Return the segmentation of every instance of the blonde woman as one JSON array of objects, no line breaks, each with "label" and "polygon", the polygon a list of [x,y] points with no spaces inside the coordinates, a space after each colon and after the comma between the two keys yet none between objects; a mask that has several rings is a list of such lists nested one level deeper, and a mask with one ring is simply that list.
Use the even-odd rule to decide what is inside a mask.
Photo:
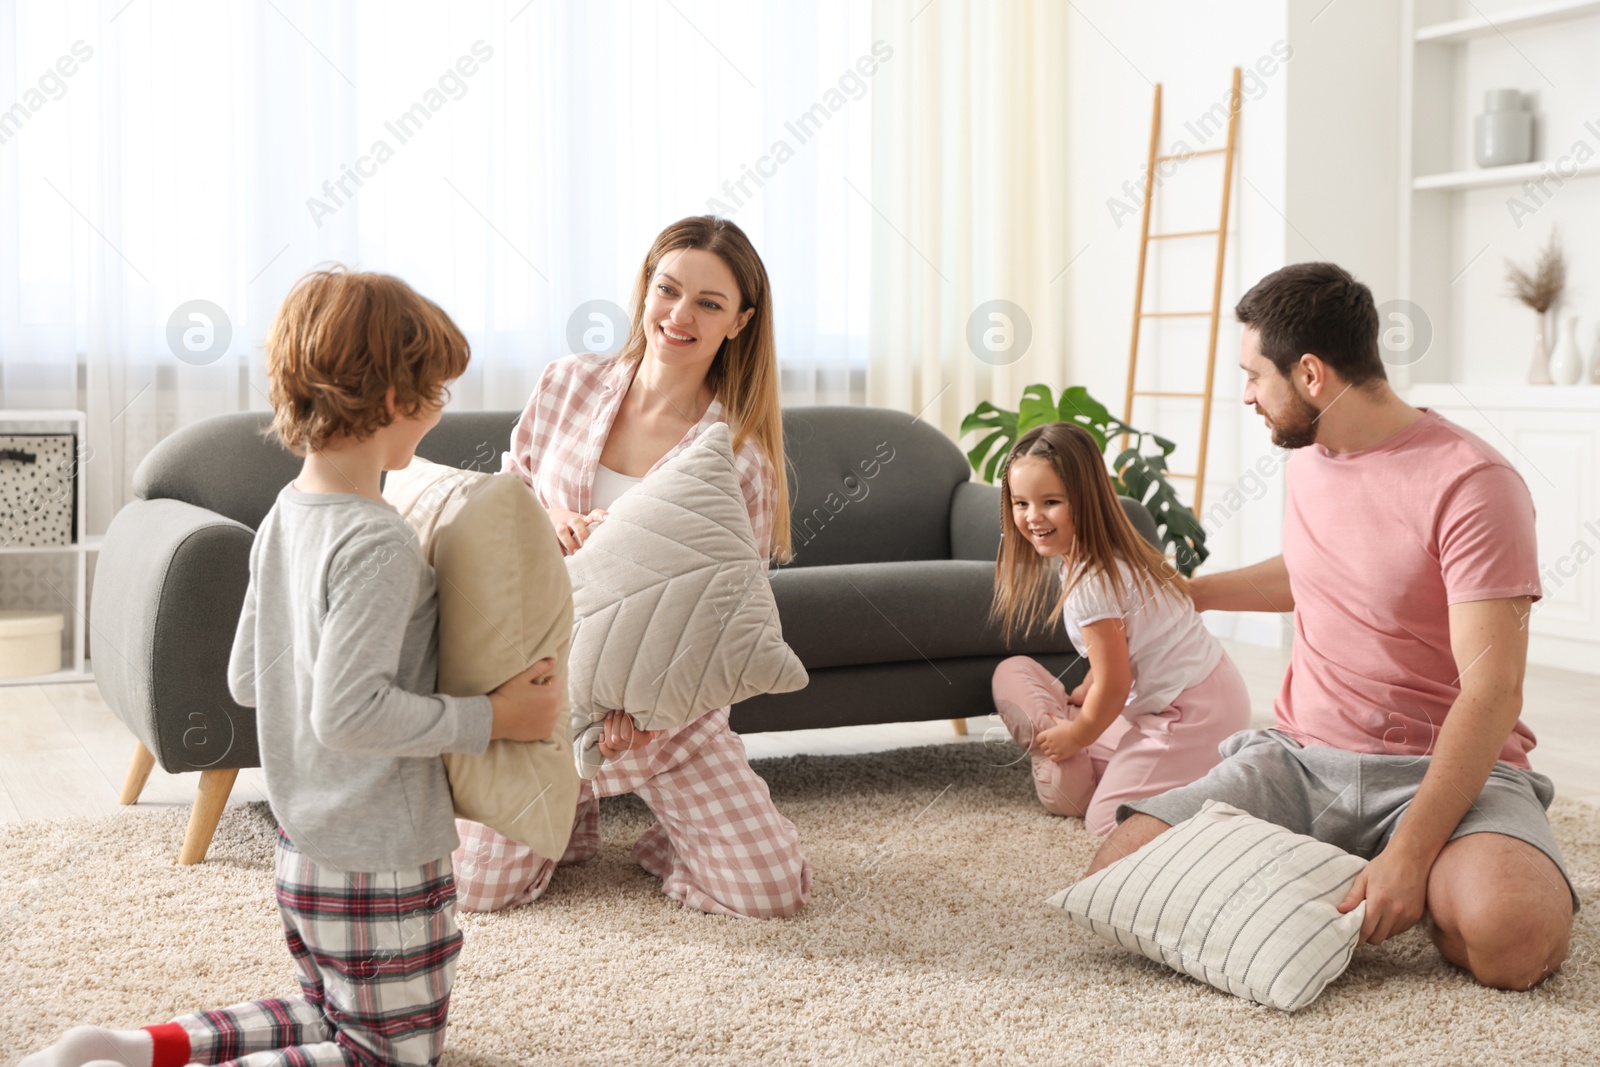
[{"label": "blonde woman", "polygon": [[[591,526],[604,521],[611,502],[719,421],[729,423],[740,478],[756,539],[781,561],[790,557],[789,514],[769,282],[763,263],[744,233],[729,220],[708,216],[686,218],[667,227],[650,247],[634,286],[632,332],[619,356],[573,355],[549,364],[515,428],[505,466],[523,477],[548,511],[565,554],[581,551]],[[560,864],[586,860],[599,849],[597,797],[637,792],[658,819],[634,847],[634,859],[661,882],[665,895],[704,912],[761,918],[797,913],[808,899],[811,877],[794,825],[774,808],[765,782],[753,772],[723,707],[675,731],[642,731],[620,710],[606,719],[601,747],[608,762],[581,796],[572,840]],[[467,910],[490,911],[531,902],[544,892],[557,864],[479,824],[458,820],[462,845],[455,855],[461,905]]]}]

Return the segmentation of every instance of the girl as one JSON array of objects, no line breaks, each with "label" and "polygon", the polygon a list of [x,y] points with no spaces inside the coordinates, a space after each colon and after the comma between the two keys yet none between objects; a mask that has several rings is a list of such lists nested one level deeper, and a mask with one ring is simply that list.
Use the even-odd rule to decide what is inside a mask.
[{"label": "girl", "polygon": [[[1076,424],[1054,422],[1023,434],[1006,458],[1001,479],[1002,533],[991,618],[1001,623],[1007,641],[1020,628],[1025,635],[1057,615],[1063,618],[1072,645],[1091,665],[1083,682],[1072,693],[1031,657],[1012,657],[999,664],[992,683],[997,712],[1015,741],[1029,750],[1038,797],[1051,813],[1083,817],[1090,833],[1105,838],[1116,826],[1118,805],[1192,782],[1219,762],[1218,744],[1249,725],[1249,699],[1241,676],[1218,642],[1202,625],[1184,578],[1137,531],[1123,511],[1093,436]],[[1060,577],[1060,595],[1047,597],[1053,574]]]},{"label": "girl", "polygon": [[[613,500],[721,420],[730,424],[741,482],[756,538],[782,561],[790,556],[787,481],[779,473],[783,450],[770,293],[765,267],[744,233],[731,221],[709,216],[682,219],[659,234],[636,280],[630,336],[619,356],[572,355],[547,366],[515,430],[504,465],[528,482],[553,522],[564,553],[581,551],[591,525],[603,521]],[[658,818],[633,849],[634,860],[660,879],[665,895],[705,912],[760,917],[787,916],[807,901],[812,874],[792,823],[776,811],[764,781],[752,771],[723,707],[674,732],[641,731],[620,710],[607,719],[601,748],[608,760],[596,780],[583,786],[573,836],[560,864],[582,861],[599,851],[597,797],[637,792]],[[479,824],[458,820],[462,846],[454,856],[462,908],[488,911],[531,902],[544,892],[557,864]]]}]

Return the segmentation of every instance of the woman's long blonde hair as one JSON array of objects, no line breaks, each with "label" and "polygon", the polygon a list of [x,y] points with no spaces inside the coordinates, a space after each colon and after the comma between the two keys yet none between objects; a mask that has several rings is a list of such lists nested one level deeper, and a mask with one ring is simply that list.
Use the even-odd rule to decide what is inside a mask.
[{"label": "woman's long blonde hair", "polygon": [[[1037,427],[1020,436],[1006,458],[1000,474],[1002,538],[998,554],[990,621],[999,624],[1008,643],[1019,628],[1024,636],[1049,627],[1062,618],[1066,598],[1080,580],[1102,572],[1116,581],[1118,559],[1130,566],[1136,585],[1151,594],[1170,593],[1193,599],[1186,580],[1167,559],[1140,534],[1125,513],[1112,484],[1098,443],[1083,427],[1061,421]],[[1063,485],[1075,532],[1072,545],[1064,555],[1059,594],[1052,599],[1048,595],[1054,583],[1056,567],[1039,554],[1016,527],[1008,476],[1013,463],[1024,456],[1046,461]]]},{"label": "woman's long blonde hair", "polygon": [[662,258],[671,252],[699,248],[717,255],[733,273],[741,301],[738,311],[755,310],[748,323],[734,338],[724,340],[705,378],[725,410],[735,453],[753,436],[776,471],[776,499],[770,555],[781,563],[792,559],[789,492],[787,482],[770,286],[764,264],[743,230],[729,220],[710,215],[686,217],[666,227],[655,240],[645,258],[635,284],[632,299],[632,325],[619,359],[642,360],[646,346],[644,309],[649,287]]}]

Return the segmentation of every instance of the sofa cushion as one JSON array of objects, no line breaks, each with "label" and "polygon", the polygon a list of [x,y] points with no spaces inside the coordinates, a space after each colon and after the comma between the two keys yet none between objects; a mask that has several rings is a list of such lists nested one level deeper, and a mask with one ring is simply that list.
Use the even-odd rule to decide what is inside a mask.
[{"label": "sofa cushion", "polygon": [[960,448],[936,428],[903,412],[854,406],[809,406],[784,411],[783,424],[790,493],[794,567],[910,560],[949,559],[951,501],[955,488],[971,479],[971,470]]},{"label": "sofa cushion", "polygon": [[807,669],[940,658],[1071,652],[1071,646],[1062,628],[1006,644],[987,621],[995,570],[993,561],[955,560],[928,560],[781,569],[772,577],[772,587],[788,642]]},{"label": "sofa cushion", "polygon": [[512,432],[520,416],[516,411],[449,412],[417,445],[416,455],[438,464],[461,469],[494,473],[502,470],[502,456],[508,449]]}]

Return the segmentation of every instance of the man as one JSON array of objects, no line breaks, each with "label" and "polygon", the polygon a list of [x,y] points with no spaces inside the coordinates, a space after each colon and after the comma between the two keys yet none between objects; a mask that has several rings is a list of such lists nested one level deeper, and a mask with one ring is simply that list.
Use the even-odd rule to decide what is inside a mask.
[{"label": "man", "polygon": [[1554,787],[1527,765],[1535,737],[1519,720],[1531,603],[1540,596],[1531,498],[1521,477],[1492,447],[1435,413],[1410,407],[1389,387],[1378,347],[1379,321],[1369,289],[1334,264],[1305,262],[1266,276],[1238,304],[1246,403],[1263,416],[1277,445],[1297,450],[1288,468],[1283,555],[1246,568],[1193,580],[1197,608],[1293,612],[1295,633],[1290,665],[1275,704],[1276,729],[1239,733],[1223,744],[1224,762],[1192,785],[1119,807],[1120,824],[1094,859],[1089,873],[1131,853],[1215,799],[1371,859],[1340,906],[1345,913],[1366,900],[1362,942],[1378,944],[1429,915],[1433,940],[1445,956],[1490,987],[1525,990],[1556,970],[1566,956],[1576,899],[1545,815]]}]

